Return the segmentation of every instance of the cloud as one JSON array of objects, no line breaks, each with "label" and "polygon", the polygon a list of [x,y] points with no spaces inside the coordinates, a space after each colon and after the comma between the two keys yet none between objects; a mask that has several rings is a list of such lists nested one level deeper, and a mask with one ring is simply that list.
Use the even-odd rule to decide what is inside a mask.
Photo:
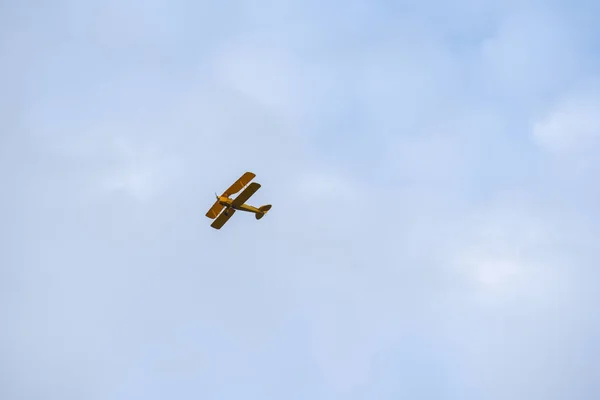
[{"label": "cloud", "polygon": [[563,154],[579,154],[597,149],[598,139],[600,135],[600,119],[595,111],[598,106],[600,100],[596,94],[597,82],[586,82],[584,86],[571,91],[548,111],[546,115],[534,124],[533,133],[534,140],[543,148],[552,153]]},{"label": "cloud", "polygon": [[[1,200],[0,317],[5,328],[0,334],[0,397],[12,400],[29,396],[51,398],[206,397],[321,398],[592,399],[600,392],[593,373],[599,323],[595,316],[598,200],[594,187],[595,105],[591,24],[558,4],[535,2],[466,2],[396,5],[362,1],[339,5],[287,1],[273,5],[243,2],[214,5],[179,3],[81,5],[69,1],[42,12],[30,7],[12,10],[1,31],[3,53],[11,55],[0,69],[10,91],[1,95],[2,104],[14,104],[0,136],[0,173],[6,188]],[[218,193],[246,170],[254,171],[262,187],[251,202],[274,207],[260,223],[248,214],[236,215],[221,232],[210,229],[204,214]]]}]

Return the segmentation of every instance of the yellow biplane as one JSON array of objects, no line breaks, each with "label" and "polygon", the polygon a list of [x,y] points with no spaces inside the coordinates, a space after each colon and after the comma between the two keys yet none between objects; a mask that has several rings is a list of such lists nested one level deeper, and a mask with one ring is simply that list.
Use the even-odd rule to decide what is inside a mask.
[{"label": "yellow biplane", "polygon": [[[215,193],[217,200],[206,214],[209,219],[215,219],[210,226],[216,229],[220,229],[231,217],[237,210],[254,213],[257,220],[259,220],[271,209],[271,205],[264,205],[257,208],[244,203],[262,186],[257,182],[249,183],[256,175],[251,172],[246,172],[220,196]],[[230,196],[243,190],[235,199],[231,199]]]}]

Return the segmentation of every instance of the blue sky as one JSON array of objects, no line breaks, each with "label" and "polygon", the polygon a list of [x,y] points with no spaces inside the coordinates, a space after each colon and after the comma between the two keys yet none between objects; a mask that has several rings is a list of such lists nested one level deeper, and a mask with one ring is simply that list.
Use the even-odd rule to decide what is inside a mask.
[{"label": "blue sky", "polygon": [[[599,238],[600,100],[598,5],[593,2],[525,1],[388,2],[244,1],[201,2],[156,0],[148,2],[3,2],[0,8],[0,176],[3,187],[0,210],[0,399],[282,399],[390,399],[591,400],[600,397],[598,283]],[[272,212],[258,223],[249,215],[237,215],[220,231],[212,230],[204,215],[218,193],[248,169],[264,187],[251,199],[253,204],[273,203]]]}]

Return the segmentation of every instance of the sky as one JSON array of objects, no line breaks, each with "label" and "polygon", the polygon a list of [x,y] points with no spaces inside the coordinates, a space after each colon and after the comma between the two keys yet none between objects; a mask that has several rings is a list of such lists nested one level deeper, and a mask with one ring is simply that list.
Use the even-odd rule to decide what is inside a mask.
[{"label": "sky", "polygon": [[[3,400],[270,399],[594,400],[600,398],[600,293],[600,187],[600,31],[596,25],[600,4],[592,1],[480,0],[366,1],[261,0],[37,1],[0,1],[0,396]],[[261,221],[240,212],[218,232],[204,215],[220,192],[248,170],[262,186],[249,203],[274,205]]]}]

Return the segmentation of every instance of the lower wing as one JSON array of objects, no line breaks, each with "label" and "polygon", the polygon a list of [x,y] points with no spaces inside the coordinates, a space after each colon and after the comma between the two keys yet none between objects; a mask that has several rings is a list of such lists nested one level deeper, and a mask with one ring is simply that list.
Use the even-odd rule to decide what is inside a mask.
[{"label": "lower wing", "polygon": [[219,215],[211,225],[214,229],[221,229],[224,224],[232,217],[235,212],[235,210],[231,208],[230,208]]}]

